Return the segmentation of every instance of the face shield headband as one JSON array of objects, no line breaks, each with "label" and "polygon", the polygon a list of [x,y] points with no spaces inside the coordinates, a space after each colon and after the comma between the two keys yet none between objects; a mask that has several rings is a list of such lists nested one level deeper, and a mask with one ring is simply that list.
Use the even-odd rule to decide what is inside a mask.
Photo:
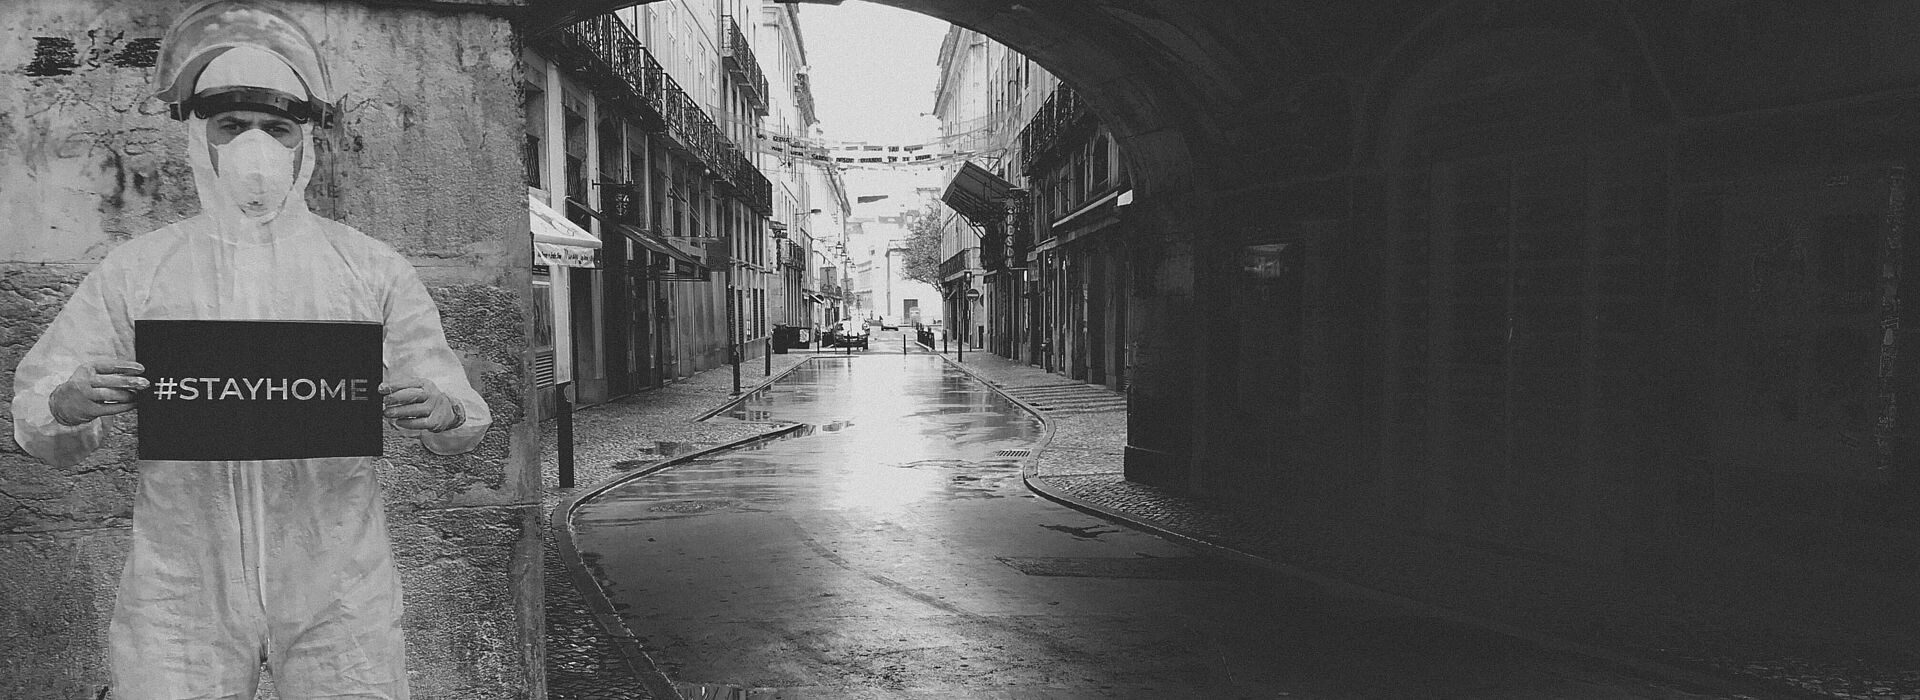
[{"label": "face shield headband", "polygon": [[327,126],[329,112],[321,106],[277,90],[247,87],[233,87],[213,90],[196,95],[173,107],[175,118],[184,120],[187,113],[204,120],[224,111],[249,110],[274,114],[304,124],[312,123],[322,128]]}]

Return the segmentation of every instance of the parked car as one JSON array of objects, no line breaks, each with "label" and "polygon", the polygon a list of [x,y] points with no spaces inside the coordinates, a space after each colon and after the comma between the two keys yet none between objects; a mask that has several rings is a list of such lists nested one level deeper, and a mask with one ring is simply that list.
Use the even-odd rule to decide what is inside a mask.
[{"label": "parked car", "polygon": [[899,330],[902,324],[899,318],[889,316],[882,318],[880,325],[880,329],[890,331]]}]

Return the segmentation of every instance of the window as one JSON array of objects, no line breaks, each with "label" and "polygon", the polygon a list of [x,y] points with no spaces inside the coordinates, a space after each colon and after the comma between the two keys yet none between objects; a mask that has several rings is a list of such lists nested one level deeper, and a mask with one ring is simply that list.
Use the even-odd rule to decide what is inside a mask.
[{"label": "window", "polygon": [[588,175],[586,171],[587,140],[587,120],[570,104],[563,110],[564,120],[564,143],[566,154],[566,196],[580,202],[588,202]]},{"label": "window", "polygon": [[653,182],[649,198],[650,216],[647,225],[664,234],[674,235],[676,230],[672,227],[674,223],[663,218],[666,210],[666,202],[672,198],[669,186],[669,179],[664,172],[657,168],[652,172]]},{"label": "window", "polygon": [[544,91],[529,83],[522,83],[523,120],[525,124],[525,140],[523,150],[527,186],[545,190],[543,175],[545,156],[542,147],[547,126]]},{"label": "window", "polygon": [[[600,120],[597,135],[599,159],[598,166],[600,183],[618,183],[627,181],[623,168],[626,159],[622,155],[624,150],[622,141],[623,129],[619,121],[614,119]],[[603,199],[600,203],[603,210],[607,207],[607,201]]]},{"label": "window", "polygon": [[1088,148],[1079,148],[1074,150],[1071,163],[1068,170],[1068,176],[1074,181],[1070,196],[1070,208],[1076,208],[1090,196],[1094,185],[1088,174]]},{"label": "window", "polygon": [[1108,135],[1102,134],[1095,138],[1090,151],[1089,162],[1090,169],[1089,182],[1090,189],[1096,191],[1103,189],[1112,184],[1110,180],[1112,174],[1110,141]]}]

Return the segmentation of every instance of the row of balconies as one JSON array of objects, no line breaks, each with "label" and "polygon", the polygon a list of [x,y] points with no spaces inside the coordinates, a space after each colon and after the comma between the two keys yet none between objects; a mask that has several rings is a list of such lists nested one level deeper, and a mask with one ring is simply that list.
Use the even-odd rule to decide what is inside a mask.
[{"label": "row of balconies", "polygon": [[724,19],[726,31],[721,54],[723,66],[733,75],[738,83],[745,88],[749,102],[760,116],[766,116],[769,112],[769,96],[768,83],[742,31],[733,17],[727,15]]},{"label": "row of balconies", "polygon": [[1061,155],[1064,150],[1077,146],[1080,137],[1093,127],[1093,114],[1070,86],[1064,82],[1059,84],[1019,134],[1022,171],[1030,175]]},{"label": "row of balconies", "polygon": [[[643,128],[656,133],[667,133],[680,143],[688,153],[714,172],[736,197],[764,216],[772,211],[772,184],[741,150],[659,64],[619,18],[608,13],[535,37],[564,65],[581,74],[591,87],[640,116]],[[757,87],[765,98],[764,76]]]}]

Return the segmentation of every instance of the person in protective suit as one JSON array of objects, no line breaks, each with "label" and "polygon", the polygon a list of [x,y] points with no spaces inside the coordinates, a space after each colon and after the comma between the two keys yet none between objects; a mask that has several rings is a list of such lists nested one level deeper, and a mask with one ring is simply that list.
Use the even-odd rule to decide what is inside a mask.
[{"label": "person in protective suit", "polygon": [[[409,262],[387,246],[343,224],[310,213],[303,192],[314,169],[313,130],[334,116],[332,86],[311,38],[284,14],[249,3],[221,0],[190,8],[168,32],[159,61],[159,94],[185,126],[189,158],[202,206],[198,215],[128,241],[114,249],[84,280],[17,369],[13,407],[16,441],[30,453],[55,465],[75,465],[100,445],[112,415],[131,410],[148,383],[133,356],[135,319],[360,321],[383,323],[383,413],[397,428],[437,454],[472,450],[490,425],[490,414],[444,337],[438,312]],[[372,457],[224,462],[142,460],[134,509],[132,545],[108,632],[115,700],[253,698],[264,660],[281,698],[406,698],[400,591]]]}]

